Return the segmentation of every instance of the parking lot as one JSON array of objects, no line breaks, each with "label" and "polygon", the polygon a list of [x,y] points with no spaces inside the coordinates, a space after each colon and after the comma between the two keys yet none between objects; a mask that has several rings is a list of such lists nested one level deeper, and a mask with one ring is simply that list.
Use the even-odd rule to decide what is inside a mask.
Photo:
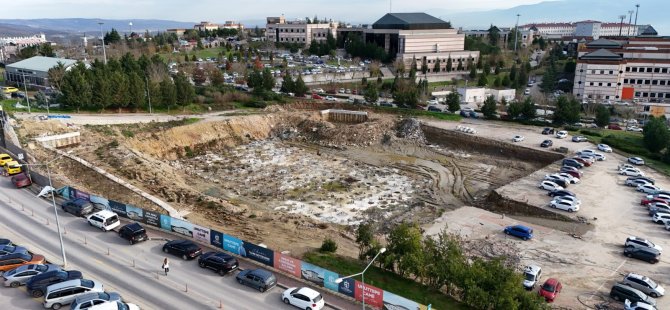
[{"label": "parking lot", "polygon": [[[648,276],[664,286],[670,285],[668,270],[670,259],[666,254],[662,254],[659,264],[651,264],[640,260],[624,257],[623,245],[628,235],[646,238],[666,249],[670,248],[670,234],[662,225],[653,223],[647,209],[639,204],[644,195],[623,184],[626,178],[618,174],[617,166],[626,160],[623,156],[613,153],[606,153],[607,160],[596,162],[593,166],[582,169],[584,174],[580,184],[568,186],[568,190],[573,191],[582,202],[580,211],[572,214],[564,211],[550,210],[574,217],[581,216],[590,222],[590,229],[581,229],[577,224],[526,217],[514,217],[504,216],[479,209],[466,207],[445,214],[439,222],[427,228],[427,234],[435,234],[447,224],[449,231],[458,232],[470,239],[482,239],[487,238],[503,242],[508,242],[519,250],[522,265],[535,264],[543,268],[542,282],[550,277],[558,278],[563,284],[563,291],[554,304],[561,306],[586,309],[578,299],[591,306],[608,298],[588,295],[595,292],[606,297],[613,283],[620,281],[625,274],[633,272]],[[475,128],[477,136],[511,142],[513,135],[524,135],[526,140],[517,143],[527,147],[538,148],[542,140],[550,138],[554,141],[554,147],[568,147],[570,156],[577,150],[588,148],[595,149],[595,145],[588,143],[575,143],[570,141],[571,136],[561,140],[540,134],[542,128],[502,123],[468,120],[461,123],[453,123],[426,121],[427,124],[447,129],[453,129],[460,124]],[[546,191],[536,188],[546,174],[557,172],[561,163],[555,163],[528,176],[504,186],[498,190],[503,195],[542,208],[551,200]],[[534,228],[535,236],[530,242],[503,235],[502,230],[506,225],[525,224]],[[670,179],[646,167],[642,167],[642,172],[656,180],[656,185],[664,189],[670,189]],[[659,309],[670,309],[670,297],[661,297],[657,299]],[[580,238],[572,237],[573,232],[579,235],[586,230]]]}]

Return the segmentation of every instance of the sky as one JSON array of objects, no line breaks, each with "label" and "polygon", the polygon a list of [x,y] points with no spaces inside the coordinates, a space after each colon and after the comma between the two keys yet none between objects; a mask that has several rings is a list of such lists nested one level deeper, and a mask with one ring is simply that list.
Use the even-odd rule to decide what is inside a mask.
[{"label": "sky", "polygon": [[[389,10],[389,0],[254,0],[248,1],[212,0],[43,0],[4,0],[2,6],[4,12],[12,12],[1,18],[31,19],[36,18],[93,18],[116,19],[160,19],[180,21],[197,21],[206,20],[216,22],[222,22],[226,20],[260,20],[268,16],[277,16],[283,14],[290,19],[316,16],[356,22],[366,22],[376,20]],[[519,5],[538,3],[542,0],[397,0],[392,2],[392,10],[396,12],[428,12],[435,9],[443,10],[447,9],[453,12],[472,11],[509,8]]]}]

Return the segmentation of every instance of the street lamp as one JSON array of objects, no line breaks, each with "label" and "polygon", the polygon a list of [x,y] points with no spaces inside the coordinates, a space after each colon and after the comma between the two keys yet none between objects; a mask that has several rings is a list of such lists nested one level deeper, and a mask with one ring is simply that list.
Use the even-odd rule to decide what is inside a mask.
[{"label": "street lamp", "polygon": [[377,258],[378,256],[386,251],[386,247],[382,247],[379,251],[362,272],[351,275],[345,277],[337,278],[334,282],[338,284],[340,283],[345,279],[354,277],[360,275],[361,277],[361,281],[363,288],[362,298],[363,310],[365,310],[365,291],[364,274],[367,270]]},{"label": "street lamp", "polygon": [[103,22],[98,22],[98,23],[100,26],[101,37],[103,50],[104,59],[104,63],[106,66],[107,62],[106,51],[105,47],[104,36],[102,28]]},{"label": "street lamp", "polygon": [[[51,196],[51,200],[55,215],[57,227],[57,230],[59,238],[63,263],[62,267],[66,267],[67,263],[64,245],[62,236],[61,231],[61,227],[59,222],[59,218],[55,201],[54,190],[51,178],[49,165],[60,158],[66,154],[72,153],[74,151],[70,151],[63,153],[58,156],[50,161],[46,163],[42,164],[24,164],[20,166],[46,166],[48,177]],[[26,174],[29,176],[29,172]]]},{"label": "street lamp", "polygon": [[518,33],[518,26],[520,14],[516,14],[517,18],[516,24],[515,27],[515,33],[514,50],[516,54],[517,49],[517,45],[518,37],[517,39]]}]

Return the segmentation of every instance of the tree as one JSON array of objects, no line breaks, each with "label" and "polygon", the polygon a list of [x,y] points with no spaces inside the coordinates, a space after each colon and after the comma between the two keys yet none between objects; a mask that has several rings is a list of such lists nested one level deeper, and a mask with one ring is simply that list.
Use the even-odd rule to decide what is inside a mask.
[{"label": "tree", "polygon": [[132,110],[134,110],[138,107],[141,106],[144,101],[145,93],[145,85],[144,81],[137,72],[132,72],[128,77],[128,84],[127,104],[126,106]]},{"label": "tree", "polygon": [[599,104],[598,104],[596,108],[595,114],[596,114],[595,118],[595,122],[598,127],[603,127],[607,126],[610,122],[610,112],[608,108],[603,105]]},{"label": "tree", "polygon": [[537,42],[539,46],[539,47],[541,50],[545,50],[546,46],[546,42],[543,37],[540,37]]},{"label": "tree", "polygon": [[121,37],[118,32],[115,28],[112,28],[111,31],[106,33],[104,37],[105,44],[113,44],[117,43],[121,41]]},{"label": "tree", "polygon": [[477,75],[476,67],[474,66],[470,66],[470,70],[469,77],[472,79],[474,79]]},{"label": "tree", "polygon": [[423,75],[426,75],[428,71],[427,59],[425,57],[422,62],[421,69],[421,71]]},{"label": "tree", "polygon": [[206,73],[204,69],[200,67],[196,67],[193,71],[192,79],[196,85],[202,85],[207,81],[207,77]]},{"label": "tree", "polygon": [[86,67],[82,62],[78,62],[75,66],[64,75],[61,87],[62,96],[60,97],[60,101],[64,106],[71,107],[77,110],[77,113],[83,107],[91,103],[91,99],[92,95],[91,86],[88,79],[85,75],[87,71]]},{"label": "tree", "polygon": [[545,72],[542,78],[541,90],[545,93],[550,93],[554,91],[555,90],[556,80],[556,74],[554,70],[550,65]]},{"label": "tree", "polygon": [[494,119],[496,118],[497,110],[495,97],[491,95],[486,98],[481,109],[482,112],[485,118],[490,119]]},{"label": "tree", "polygon": [[447,108],[451,113],[455,113],[456,111],[460,110],[460,97],[458,93],[459,92],[453,91],[448,94],[446,98]]},{"label": "tree", "polygon": [[372,83],[368,83],[365,89],[364,90],[364,99],[369,103],[376,103],[379,97],[377,86]]},{"label": "tree", "polygon": [[477,69],[482,69],[483,67],[483,57],[479,57],[476,64]]},{"label": "tree", "polygon": [[464,67],[463,64],[462,59],[459,58],[458,60],[457,67],[457,71],[464,71]]},{"label": "tree", "polygon": [[502,85],[503,85],[508,88],[510,88],[512,86],[512,82],[509,75],[504,75],[503,79],[502,80]]},{"label": "tree", "polygon": [[115,107],[119,109],[127,107],[128,101],[128,87],[126,75],[121,71],[116,71],[111,73],[110,80],[110,84],[113,88],[110,105]]},{"label": "tree", "polygon": [[500,39],[500,31],[497,26],[491,25],[488,31],[489,44],[495,46],[497,46]]},{"label": "tree", "polygon": [[47,73],[50,86],[58,91],[60,91],[64,77],[66,73],[65,68],[63,63],[59,61],[56,66],[53,67],[49,69]]},{"label": "tree", "polygon": [[576,64],[574,60],[569,60],[565,63],[564,68],[564,73],[570,74],[574,74],[576,69]]},{"label": "tree", "polygon": [[184,107],[192,103],[195,96],[195,92],[187,77],[183,72],[179,72],[174,79],[174,84],[176,99],[176,103],[181,106]]},{"label": "tree", "polygon": [[554,124],[558,125],[567,124],[565,123],[572,124],[578,122],[580,119],[580,110],[581,108],[580,103],[573,99],[569,99],[564,96],[560,96],[556,103],[556,107],[553,120]]},{"label": "tree", "polygon": [[335,241],[328,237],[329,238],[324,239],[320,248],[319,251],[325,253],[335,253],[338,247],[337,243]]},{"label": "tree", "polygon": [[40,45],[39,49],[39,53],[41,56],[48,57],[55,57],[55,54],[51,45],[51,43],[44,43]]},{"label": "tree", "polygon": [[396,103],[400,104],[404,104],[414,109],[418,103],[419,98],[419,94],[417,86],[413,81],[406,80],[401,78],[396,85],[396,89],[393,93],[393,98]]},{"label": "tree", "polygon": [[510,102],[507,108],[507,113],[509,118],[512,119],[516,119],[522,115],[523,109],[523,103],[518,102],[516,101],[512,101],[514,102]]},{"label": "tree", "polygon": [[389,233],[388,238],[388,256],[393,263],[392,268],[402,276],[409,274],[416,274],[419,269],[423,267],[421,265],[423,255],[422,246],[422,235],[420,227],[415,223],[403,222],[394,226]]},{"label": "tree", "polygon": [[483,87],[487,86],[488,82],[488,79],[484,73],[482,73],[479,78],[477,84],[479,87]]},{"label": "tree", "polygon": [[290,74],[290,73],[287,72],[283,78],[282,84],[280,90],[281,92],[286,93],[293,93],[295,90],[295,83],[292,78]]},{"label": "tree", "polygon": [[195,62],[196,61],[197,61],[196,55],[194,53],[191,57],[191,61]]},{"label": "tree", "polygon": [[535,118],[537,113],[537,109],[535,104],[530,97],[527,97],[524,101],[522,107],[521,114],[524,119],[529,120],[533,119]]},{"label": "tree", "polygon": [[417,68],[417,63],[416,58],[414,58],[411,64],[409,75],[409,79],[411,80],[415,80],[416,76]]},{"label": "tree", "polygon": [[262,73],[262,88],[267,91],[272,91],[272,88],[275,87],[275,79],[269,68],[265,68]]},{"label": "tree", "polygon": [[364,253],[367,253],[370,248],[373,244],[374,238],[374,230],[372,224],[368,223],[361,223],[356,230],[356,242],[359,246],[359,259],[365,259]]},{"label": "tree", "polygon": [[643,141],[645,146],[650,152],[655,153],[659,152],[667,146],[670,140],[670,133],[668,130],[665,119],[666,118],[660,117],[661,118],[651,117],[643,129]]},{"label": "tree", "polygon": [[225,79],[220,69],[216,67],[213,67],[210,72],[210,76],[211,84],[214,86],[218,87],[223,85],[225,81]]},{"label": "tree", "polygon": [[306,85],[301,75],[298,75],[298,77],[295,82],[294,91],[296,97],[304,97],[305,95],[309,90],[309,89]]},{"label": "tree", "polygon": [[101,69],[94,69],[92,89],[96,90],[93,92],[92,103],[98,108],[103,110],[110,105],[112,101],[113,91],[113,86],[110,82],[108,75],[102,67]]},{"label": "tree", "polygon": [[496,76],[495,80],[494,81],[494,87],[499,88],[502,86],[502,78],[501,80],[500,76]]},{"label": "tree", "polygon": [[451,72],[452,71],[452,67],[453,65],[451,57],[449,55],[449,59],[448,57],[446,67],[447,72]]},{"label": "tree", "polygon": [[509,79],[514,82],[517,76],[517,68],[514,64],[510,70]]},{"label": "tree", "polygon": [[27,59],[36,56],[38,52],[36,47],[32,46],[28,46],[28,47],[21,48],[19,51],[18,57],[22,59]]},{"label": "tree", "polygon": [[170,78],[166,78],[160,82],[160,86],[161,102],[164,106],[170,107],[175,105],[177,101],[176,89],[174,84]]},{"label": "tree", "polygon": [[435,73],[439,73],[440,71],[440,63],[441,63],[439,58],[436,58],[434,67],[433,72]]}]

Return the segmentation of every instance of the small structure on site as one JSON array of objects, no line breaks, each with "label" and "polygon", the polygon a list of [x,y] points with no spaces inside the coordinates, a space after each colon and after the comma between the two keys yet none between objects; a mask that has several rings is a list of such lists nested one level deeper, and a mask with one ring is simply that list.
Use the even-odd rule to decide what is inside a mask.
[{"label": "small structure on site", "polygon": [[81,141],[81,137],[80,132],[72,132],[68,133],[62,134],[57,135],[45,136],[35,138],[35,140],[39,142],[46,147],[51,148],[60,148],[79,144]]},{"label": "small structure on site", "polygon": [[346,110],[334,109],[327,109],[320,112],[321,116],[326,120],[330,122],[358,123],[362,123],[368,120],[368,112]]}]

